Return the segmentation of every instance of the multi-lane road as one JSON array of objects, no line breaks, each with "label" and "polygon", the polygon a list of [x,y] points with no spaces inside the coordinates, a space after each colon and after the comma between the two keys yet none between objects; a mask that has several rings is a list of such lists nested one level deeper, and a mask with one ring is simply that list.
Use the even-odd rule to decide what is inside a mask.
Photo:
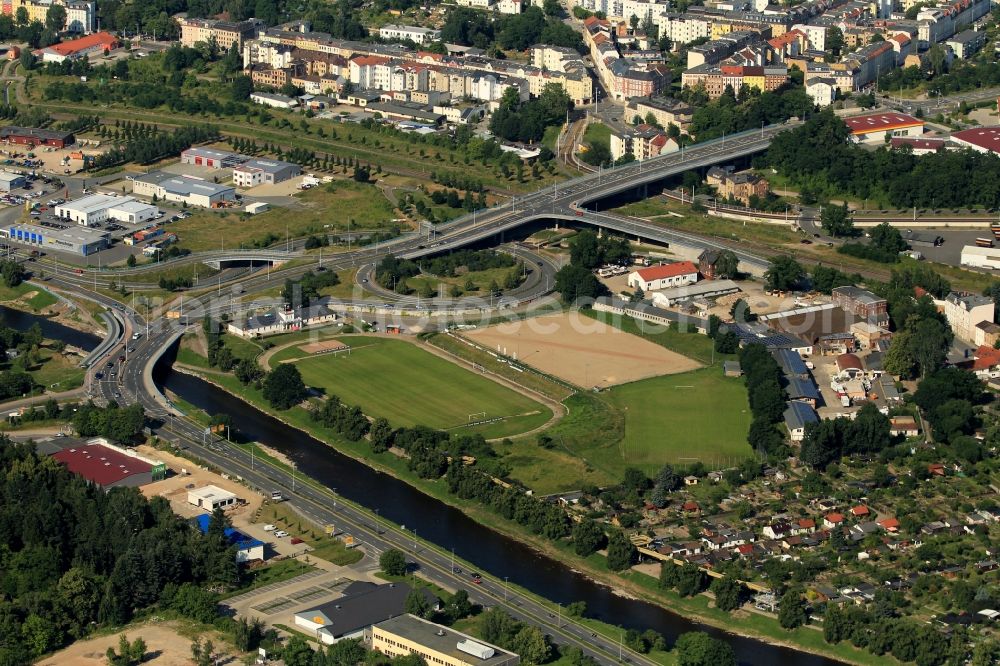
[{"label": "multi-lane road", "polygon": [[[188,322],[199,322],[205,314],[219,314],[233,309],[234,298],[273,286],[269,275],[255,270],[235,277],[239,287],[222,296],[222,290],[184,301],[180,318],[147,321],[137,312],[92,290],[92,276],[68,272],[49,277],[51,285],[85,295],[114,311],[121,322],[103,356],[95,359],[88,373],[90,392],[97,400],[141,404],[155,421],[154,434],[190,449],[195,456],[263,491],[281,490],[299,510],[320,524],[335,524],[352,532],[374,553],[391,547],[405,550],[426,576],[447,587],[468,587],[475,602],[503,606],[516,617],[542,627],[557,642],[573,645],[603,663],[614,663],[627,653],[630,660],[651,666],[650,659],[596,635],[577,621],[561,617],[549,605],[510,589],[502,581],[486,576],[479,585],[471,585],[466,574],[456,573],[447,554],[392,525],[378,523],[365,509],[337,500],[326,488],[296,479],[292,471],[254,461],[247,451],[209,436],[201,426],[182,415],[153,384],[152,371],[157,359],[181,336]],[[586,209],[598,200],[692,169],[760,151],[782,127],[764,129],[694,146],[690,150],[585,176],[512,200],[510,205],[479,212],[439,226],[433,240],[413,236],[335,256],[323,263],[328,270],[372,264],[390,252],[404,258],[419,258],[490,239],[528,222],[556,217],[620,230],[634,236],[713,246],[711,241],[666,231],[662,227]],[[293,277],[316,267],[312,264],[282,271],[281,278]],[[555,267],[536,263],[542,277]],[[741,253],[741,261],[763,261],[752,255]],[[95,373],[102,372],[103,378],[97,382]]]}]

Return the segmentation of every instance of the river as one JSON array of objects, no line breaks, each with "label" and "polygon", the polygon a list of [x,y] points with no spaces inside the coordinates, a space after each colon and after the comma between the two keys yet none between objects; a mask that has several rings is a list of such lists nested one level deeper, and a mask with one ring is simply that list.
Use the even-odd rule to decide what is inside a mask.
[{"label": "river", "polygon": [[[238,425],[242,436],[277,449],[295,461],[298,469],[360,505],[379,510],[380,515],[447,549],[481,569],[509,580],[541,596],[564,605],[576,601],[585,601],[588,616],[628,628],[657,630],[672,643],[681,633],[701,629],[732,644],[741,664],[752,666],[834,666],[842,662],[735,635],[702,625],[651,603],[624,598],[557,561],[538,552],[520,542],[478,524],[462,512],[420,492],[405,483],[335,451],[317,439],[289,427],[237,397],[201,379],[172,370],[173,352],[163,356],[154,373],[155,382],[209,413],[228,413]],[[21,331],[39,321],[44,335],[88,350],[98,345],[98,337],[62,325],[42,317],[0,306],[0,321]]]}]

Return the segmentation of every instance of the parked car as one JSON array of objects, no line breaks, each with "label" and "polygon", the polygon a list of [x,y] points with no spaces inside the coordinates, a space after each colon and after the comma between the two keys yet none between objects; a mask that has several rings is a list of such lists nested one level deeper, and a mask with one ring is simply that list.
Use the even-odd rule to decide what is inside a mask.
[{"label": "parked car", "polygon": [[274,524],[268,524],[263,527],[263,528],[265,532],[270,532],[275,531],[276,527]]},{"label": "parked car", "polygon": [[274,536],[277,538],[282,538],[288,536],[287,532],[283,530],[278,530],[274,532]]}]

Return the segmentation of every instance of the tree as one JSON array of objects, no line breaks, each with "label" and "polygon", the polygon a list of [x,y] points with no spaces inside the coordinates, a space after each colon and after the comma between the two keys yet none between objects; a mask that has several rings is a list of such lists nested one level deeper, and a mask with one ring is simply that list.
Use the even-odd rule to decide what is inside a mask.
[{"label": "tree", "polygon": [[622,531],[616,530],[611,533],[608,541],[607,556],[607,562],[608,568],[612,571],[622,571],[629,568],[635,563],[637,556],[637,551],[635,547]]},{"label": "tree", "polygon": [[716,352],[723,354],[733,354],[737,352],[739,348],[739,338],[732,330],[727,330],[720,335],[716,336],[714,343],[714,348]]},{"label": "tree", "polygon": [[785,592],[779,600],[779,604],[778,619],[781,626],[786,629],[793,629],[803,625],[807,622],[806,604],[800,592],[797,588],[792,588]]},{"label": "tree", "polygon": [[607,542],[607,538],[603,530],[597,522],[585,518],[574,526],[572,533],[574,545],[574,550],[579,556],[586,557],[604,547]]},{"label": "tree", "polygon": [[312,666],[315,654],[304,638],[298,635],[295,635],[290,638],[282,651],[281,656],[286,666]]},{"label": "tree", "polygon": [[741,602],[742,586],[736,578],[727,574],[721,578],[717,578],[712,581],[710,588],[715,597],[715,606],[721,610],[729,612],[739,608]]},{"label": "tree", "polygon": [[248,99],[253,91],[253,86],[251,77],[244,75],[238,75],[232,80],[230,94],[234,101],[243,101]]},{"label": "tree", "polygon": [[823,208],[821,215],[821,224],[823,229],[829,234],[834,237],[847,236],[853,235],[854,231],[853,221],[849,214],[846,202],[839,206],[829,205]]},{"label": "tree", "polygon": [[854,420],[847,425],[844,435],[844,440],[849,452],[854,452],[867,454],[881,452],[891,444],[890,425],[889,418],[881,413],[874,403],[866,403],[857,414]]},{"label": "tree", "polygon": [[899,230],[885,222],[883,222],[872,229],[870,233],[871,244],[886,253],[895,255],[907,249],[908,247]]},{"label": "tree", "polygon": [[389,549],[380,554],[379,563],[381,571],[387,575],[396,576],[401,576],[406,574],[407,566],[405,555],[398,549]]},{"label": "tree", "polygon": [[723,278],[732,278],[738,275],[738,269],[739,261],[737,255],[731,250],[726,249],[719,252],[715,265],[715,272],[718,277]]},{"label": "tree", "polygon": [[805,272],[800,264],[792,257],[785,255],[773,258],[765,276],[767,288],[772,291],[788,291],[794,288],[804,276]]},{"label": "tree", "polygon": [[126,261],[127,266],[131,268],[135,266],[137,262],[136,258],[134,254],[129,254],[129,255]]},{"label": "tree", "polygon": [[542,8],[545,15],[552,17],[557,16],[562,10],[561,6],[558,0],[544,0]]},{"label": "tree", "polygon": [[585,230],[578,233],[574,239],[571,248],[571,263],[581,266],[586,269],[591,270],[600,266],[602,262],[602,255],[599,240],[596,233],[589,230]]},{"label": "tree", "polygon": [[737,322],[753,322],[757,320],[757,316],[752,312],[749,305],[745,299],[739,298],[732,304],[730,311],[730,317]]},{"label": "tree", "polygon": [[835,419],[826,419],[806,424],[799,457],[801,461],[821,470],[841,456],[842,442],[842,430],[840,421]]},{"label": "tree", "polygon": [[736,666],[737,662],[735,653],[729,644],[713,638],[704,632],[687,632],[680,636],[674,646],[677,656],[678,666]]},{"label": "tree", "polygon": [[591,271],[581,266],[571,263],[560,269],[555,276],[555,289],[560,292],[561,299],[566,303],[572,303],[594,299],[606,292],[606,288],[598,280]]},{"label": "tree", "polygon": [[273,407],[280,410],[286,410],[303,401],[308,393],[297,367],[290,363],[283,363],[269,373],[263,383],[262,395],[269,403]]},{"label": "tree", "polygon": [[415,589],[411,589],[405,600],[404,607],[405,612],[421,617],[425,617],[430,609],[427,601],[421,593]]},{"label": "tree", "polygon": [[49,30],[55,33],[61,32],[64,28],[66,24],[67,13],[64,6],[57,4],[51,4],[47,10],[45,20],[45,27]]},{"label": "tree", "polygon": [[116,652],[114,646],[107,649],[106,655],[109,666],[135,666],[141,663],[145,655],[147,646],[141,637],[130,643],[125,634],[121,634],[119,637],[118,651]]}]

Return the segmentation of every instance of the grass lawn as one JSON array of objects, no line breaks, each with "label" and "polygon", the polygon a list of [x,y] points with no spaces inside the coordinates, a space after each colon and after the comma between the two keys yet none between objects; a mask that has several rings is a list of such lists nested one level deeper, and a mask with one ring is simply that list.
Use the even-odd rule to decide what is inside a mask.
[{"label": "grass lawn", "polygon": [[58,301],[56,297],[47,291],[39,289],[36,293],[25,301],[25,302],[32,310],[37,312],[56,304]]},{"label": "grass lawn", "polygon": [[[491,283],[495,281],[498,286],[503,288],[507,276],[514,272],[519,276],[524,269],[520,266],[515,266],[470,272],[454,277],[442,277],[424,274],[408,278],[407,283],[409,287],[420,293],[428,287],[436,294],[440,292],[447,296],[453,286],[457,286],[464,295],[482,295],[487,294]],[[473,289],[465,289],[470,281]]]},{"label": "grass lawn", "polygon": [[349,337],[341,339],[353,347],[351,354],[321,355],[295,361],[307,385],[321,388],[340,397],[346,404],[359,405],[368,416],[387,418],[395,426],[423,425],[446,429],[459,428],[468,422],[470,414],[486,412],[486,418],[504,417],[502,421],[460,431],[477,432],[491,438],[515,435],[542,425],[551,417],[551,411],[542,405],[510,389],[475,374],[408,343],[390,339]]},{"label": "grass lawn", "polygon": [[40,352],[42,359],[41,365],[29,372],[37,383],[42,386],[48,391],[64,391],[76,388],[83,385],[85,374],[85,370],[79,366],[79,357],[67,356],[43,347]]},{"label": "grass lawn", "polygon": [[310,557],[315,557],[326,560],[334,564],[343,565],[353,564],[363,558],[363,553],[356,549],[349,549],[337,538],[325,534],[323,527],[315,525],[299,515],[283,504],[270,504],[262,508],[258,522],[274,524],[280,529],[287,531],[291,537],[301,538],[306,544],[314,549],[308,553]]},{"label": "grass lawn", "polygon": [[688,464],[698,459],[710,467],[730,466],[737,459],[748,457],[752,452],[745,439],[751,419],[744,382],[739,379],[724,377],[718,368],[703,368],[691,372],[647,379],[615,387],[610,390],[610,400],[624,413],[625,433],[621,448],[625,462],[653,473],[663,463]]},{"label": "grass lawn", "polygon": [[388,227],[394,215],[392,206],[377,187],[349,181],[336,181],[294,195],[302,207],[291,210],[279,207],[252,217],[237,212],[193,211],[192,217],[170,224],[170,231],[178,234],[180,245],[193,251],[221,249],[223,240],[227,247],[235,248],[257,244],[267,245],[284,240],[286,233],[294,238],[326,231],[333,233],[347,229],[350,224],[351,229]]},{"label": "grass lawn", "polygon": [[599,144],[609,145],[611,132],[609,127],[600,123],[591,123],[588,124],[583,137],[583,143],[594,145]]}]

